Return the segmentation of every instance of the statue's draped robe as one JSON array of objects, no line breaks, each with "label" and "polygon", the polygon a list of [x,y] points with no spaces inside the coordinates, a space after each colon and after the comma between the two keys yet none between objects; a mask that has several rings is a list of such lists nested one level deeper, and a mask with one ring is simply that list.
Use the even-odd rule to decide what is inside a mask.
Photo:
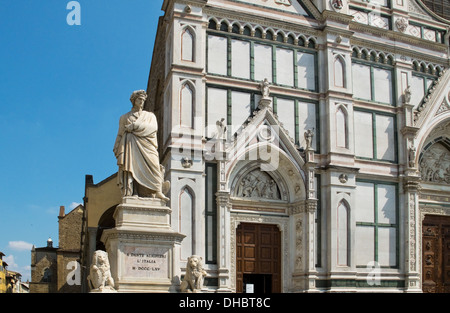
[{"label": "statue's draped robe", "polygon": [[[158,153],[157,132],[157,124],[156,117],[153,113],[145,111],[135,112],[131,111],[120,117],[118,135],[115,143],[114,150],[119,168],[118,179],[118,183],[125,191],[124,195],[130,195],[133,191],[129,185],[131,178],[140,185],[154,192],[161,191],[163,178],[161,173]],[[126,132],[126,127],[135,122],[134,129],[130,132]]]}]

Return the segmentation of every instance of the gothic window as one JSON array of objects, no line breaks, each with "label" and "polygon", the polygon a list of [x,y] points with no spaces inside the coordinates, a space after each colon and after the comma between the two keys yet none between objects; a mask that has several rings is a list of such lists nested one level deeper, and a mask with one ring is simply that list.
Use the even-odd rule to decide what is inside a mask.
[{"label": "gothic window", "polygon": [[345,62],[342,56],[338,56],[335,58],[334,65],[334,83],[335,87],[339,87],[344,88],[345,86]]},{"label": "gothic window", "polygon": [[194,128],[193,122],[194,120],[193,114],[194,112],[194,94],[193,87],[188,83],[184,83],[181,88],[180,111],[180,126],[185,127]]},{"label": "gothic window", "polygon": [[183,32],[182,33],[182,44],[181,48],[182,52],[182,60],[194,62],[195,40],[194,34],[190,28],[185,28]]},{"label": "gothic window", "polygon": [[181,191],[179,198],[179,218],[180,232],[185,235],[186,235],[186,239],[182,242],[181,253],[181,257],[184,261],[193,254],[193,244],[195,241],[195,227],[194,208],[195,208],[193,192],[188,187],[184,187]]},{"label": "gothic window", "polygon": [[349,217],[349,207],[346,201],[341,201],[338,206],[337,215],[337,264],[341,266],[348,266],[348,257],[349,247],[348,245],[349,239],[348,235],[349,231],[348,227]]},{"label": "gothic window", "polygon": [[345,109],[340,105],[337,110],[336,115],[336,143],[337,147],[348,148],[348,130],[347,125],[348,127],[347,113]]}]

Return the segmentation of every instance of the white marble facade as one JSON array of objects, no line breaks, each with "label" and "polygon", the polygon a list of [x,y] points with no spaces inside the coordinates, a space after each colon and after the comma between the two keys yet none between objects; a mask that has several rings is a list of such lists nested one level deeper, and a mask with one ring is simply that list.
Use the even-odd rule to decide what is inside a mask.
[{"label": "white marble facade", "polygon": [[[210,292],[237,290],[236,229],[240,223],[277,224],[281,235],[281,292],[329,291],[421,291],[421,232],[420,207],[426,202],[419,192],[419,185],[426,180],[430,188],[449,196],[449,154],[450,88],[448,66],[448,23],[431,15],[414,0],[366,1],[293,0],[281,1],[165,0],[163,6],[166,17],[159,27],[149,81],[147,109],[156,113],[161,125],[160,152],[170,184],[171,229],[186,235],[181,244],[178,263],[184,274],[190,255],[202,256],[207,274],[203,289]],[[270,91],[268,108],[259,106],[262,97],[260,83],[268,79]],[[421,38],[410,34],[410,24],[434,31],[434,37],[424,32]],[[308,148],[305,134],[309,129],[314,135]],[[411,101],[405,101],[405,89],[411,89]],[[433,202],[448,208],[448,199]],[[218,139],[216,133],[225,130],[224,136]],[[219,129],[221,120],[227,127]],[[398,18],[406,19],[392,24]]]}]

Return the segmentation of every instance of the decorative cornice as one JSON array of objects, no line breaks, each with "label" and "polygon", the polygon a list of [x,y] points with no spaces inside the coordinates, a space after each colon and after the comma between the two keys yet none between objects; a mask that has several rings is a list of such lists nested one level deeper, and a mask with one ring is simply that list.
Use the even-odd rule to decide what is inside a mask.
[{"label": "decorative cornice", "polygon": [[[400,42],[417,46],[436,51],[442,53],[448,53],[448,47],[444,44],[439,43],[419,38],[399,32],[391,30],[388,30],[367,25],[353,21],[350,24],[350,30],[352,31],[371,34],[382,38],[386,38],[396,42]],[[393,53],[398,53],[398,49],[403,49],[395,45],[393,48]],[[389,45],[384,44],[380,44],[384,50],[388,49]],[[358,38],[352,38],[352,41],[359,40],[366,40]],[[410,49],[402,48],[406,51],[411,51]]]},{"label": "decorative cornice", "polygon": [[182,234],[171,231],[146,230],[144,231],[128,230],[114,229],[104,230],[101,239],[104,243],[111,240],[132,241],[137,240],[141,242],[145,241],[150,242],[161,242],[174,243],[181,244],[181,242],[186,236]]},{"label": "decorative cornice", "polygon": [[[389,45],[385,43],[381,42],[375,42],[370,40],[359,38],[354,36],[350,38],[351,45],[362,46],[372,49],[391,53],[395,55],[397,54],[410,57],[410,58],[417,59],[429,62],[443,65],[448,66],[450,63],[450,59],[445,57],[440,57],[418,52],[409,48],[403,48],[396,45]],[[420,40],[422,41],[420,46],[424,48],[428,48],[428,43],[434,44],[433,43],[425,40]],[[443,50],[440,52],[447,54],[447,47],[443,46]]]},{"label": "decorative cornice", "polygon": [[321,22],[326,22],[326,20],[330,20],[339,22],[343,23],[347,25],[351,23],[354,17],[352,15],[344,14],[337,12],[329,10],[324,10],[322,14],[322,18]]},{"label": "decorative cornice", "polygon": [[294,24],[289,22],[271,19],[266,17],[257,16],[245,13],[207,6],[204,10],[205,15],[206,13],[210,17],[218,17],[227,19],[231,21],[238,21],[244,24],[254,24],[270,28],[286,30],[310,35],[311,36],[320,36],[320,30],[313,28],[310,23],[303,25],[299,23]]}]

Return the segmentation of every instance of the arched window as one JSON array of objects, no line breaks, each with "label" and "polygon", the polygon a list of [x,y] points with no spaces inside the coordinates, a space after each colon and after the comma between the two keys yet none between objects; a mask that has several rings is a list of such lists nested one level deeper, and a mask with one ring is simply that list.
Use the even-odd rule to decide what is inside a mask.
[{"label": "arched window", "polygon": [[194,52],[195,42],[193,32],[188,28],[187,28],[183,31],[182,36],[182,60],[194,62]]},{"label": "arched window", "polygon": [[194,101],[194,94],[193,87],[188,83],[184,83],[181,88],[180,109],[180,126],[185,127],[193,128],[193,124],[194,118],[193,119],[194,107],[193,109]]},{"label": "arched window", "polygon": [[335,87],[338,87],[345,88],[345,62],[342,56],[338,56],[335,58],[334,67],[334,81]]},{"label": "arched window", "polygon": [[337,110],[336,113],[336,145],[337,147],[348,148],[348,131],[347,126],[348,128],[347,114],[346,110],[340,105]]},{"label": "arched window", "polygon": [[348,234],[348,224],[349,210],[348,205],[345,200],[340,202],[337,211],[337,264],[339,265],[348,266],[348,242],[349,241]]},{"label": "arched window", "polygon": [[181,259],[186,261],[188,257],[194,254],[195,230],[194,201],[194,196],[192,191],[189,187],[184,187],[181,191],[179,197],[179,222],[180,232],[186,236],[182,243],[181,248]]}]

